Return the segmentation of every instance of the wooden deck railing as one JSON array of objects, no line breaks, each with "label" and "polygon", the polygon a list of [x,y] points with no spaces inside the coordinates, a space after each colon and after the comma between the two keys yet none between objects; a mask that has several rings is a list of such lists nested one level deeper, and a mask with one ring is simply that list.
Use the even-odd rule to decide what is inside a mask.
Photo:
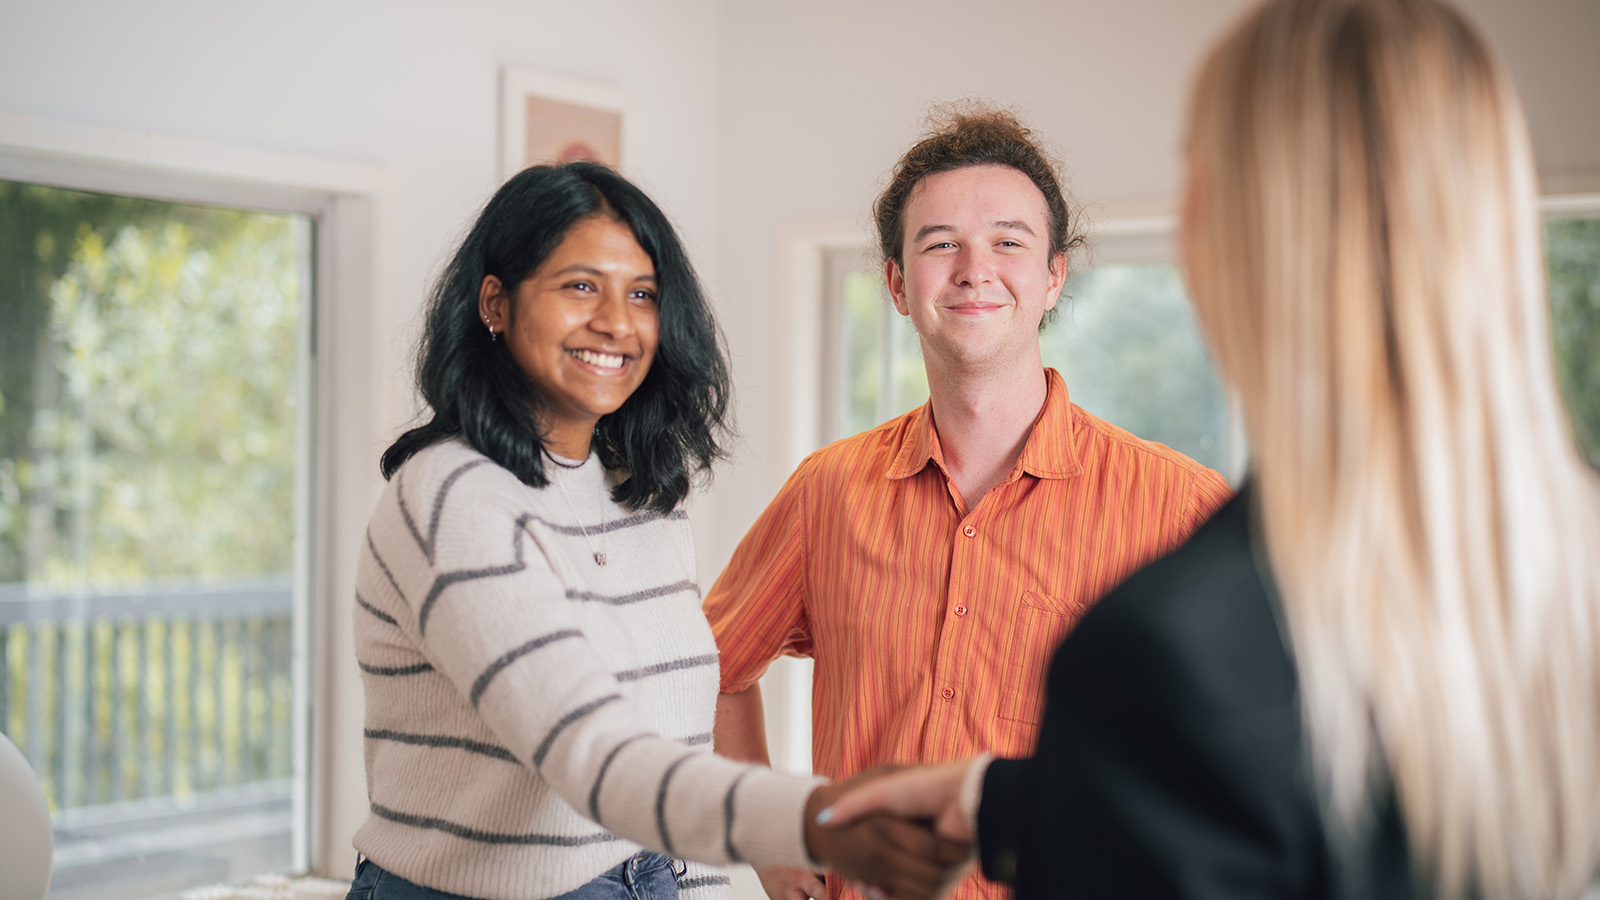
[{"label": "wooden deck railing", "polygon": [[151,801],[191,806],[202,795],[291,778],[292,655],[290,582],[286,577],[243,583],[105,591],[47,591],[19,584],[0,584],[0,729],[20,747],[38,772],[57,822],[74,811],[116,805],[148,808]]}]

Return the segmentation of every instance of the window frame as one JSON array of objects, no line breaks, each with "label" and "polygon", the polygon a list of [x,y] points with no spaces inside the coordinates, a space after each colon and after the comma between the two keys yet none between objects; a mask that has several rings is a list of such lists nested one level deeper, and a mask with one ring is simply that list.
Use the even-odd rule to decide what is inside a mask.
[{"label": "window frame", "polygon": [[[775,408],[787,410],[774,424],[773,485],[780,484],[805,456],[820,446],[840,416],[839,382],[843,368],[841,332],[843,293],[838,283],[841,259],[857,253],[862,259],[873,259],[876,240],[861,228],[842,222],[823,221],[788,224],[778,230],[775,251],[775,298],[784,314],[777,332],[790,340],[774,340],[779,367]],[[1178,263],[1176,214],[1159,212],[1117,212],[1094,223],[1090,253],[1080,265]],[[1600,217],[1600,190],[1570,189],[1541,195],[1538,205],[1541,221],[1571,217]],[[1249,458],[1237,396],[1228,390],[1228,435],[1224,475],[1235,485],[1242,478]],[[1569,180],[1576,185],[1600,184],[1600,177]]]},{"label": "window frame", "polygon": [[[842,364],[838,334],[842,317],[842,291],[833,282],[839,273],[838,260],[855,253],[865,260],[875,259],[875,238],[857,225],[840,220],[812,220],[780,224],[775,234],[773,294],[778,312],[773,348],[779,372],[774,393],[775,408],[787,411],[773,422],[774,452],[770,462],[773,484],[780,484],[805,456],[819,447],[832,420],[838,416],[839,401],[826,392],[838,386]],[[1095,222],[1089,257],[1080,266],[1102,263],[1177,263],[1176,216],[1168,212],[1127,211],[1112,214]]]},{"label": "window frame", "polygon": [[[1541,197],[1539,203],[1539,211],[1543,220],[1554,218],[1583,218],[1600,217],[1600,188],[1590,191],[1578,191],[1548,194]],[[1593,180],[1600,183],[1600,175]]]},{"label": "window frame", "polygon": [[296,676],[305,687],[295,697],[292,744],[294,760],[293,856],[295,872],[342,875],[349,869],[349,840],[366,813],[360,727],[362,703],[358,673],[350,652],[351,585],[366,517],[383,486],[372,457],[392,431],[397,409],[392,342],[395,325],[389,290],[392,178],[383,168],[207,142],[0,113],[0,178],[168,201],[221,205],[305,214],[313,223],[311,294],[302,326],[299,384],[311,427],[303,431],[298,453],[297,516],[302,526],[297,540],[293,654]]}]

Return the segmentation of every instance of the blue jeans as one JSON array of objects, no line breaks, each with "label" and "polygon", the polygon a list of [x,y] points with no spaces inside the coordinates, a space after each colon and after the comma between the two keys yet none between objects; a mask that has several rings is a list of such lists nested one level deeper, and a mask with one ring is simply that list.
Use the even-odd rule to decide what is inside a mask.
[{"label": "blue jeans", "polygon": [[[560,895],[550,900],[677,900],[677,874],[673,859],[645,849],[574,890]],[[370,860],[362,858],[358,863],[354,880],[345,900],[473,900],[463,896],[418,885],[384,870]]]}]

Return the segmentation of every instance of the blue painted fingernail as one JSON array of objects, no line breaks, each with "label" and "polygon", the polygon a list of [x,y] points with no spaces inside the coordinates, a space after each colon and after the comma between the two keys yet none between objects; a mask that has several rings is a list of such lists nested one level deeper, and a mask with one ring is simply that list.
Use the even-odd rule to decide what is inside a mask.
[{"label": "blue painted fingernail", "polygon": [[824,809],[818,813],[815,820],[817,825],[825,825],[833,818],[833,810],[831,806]]}]

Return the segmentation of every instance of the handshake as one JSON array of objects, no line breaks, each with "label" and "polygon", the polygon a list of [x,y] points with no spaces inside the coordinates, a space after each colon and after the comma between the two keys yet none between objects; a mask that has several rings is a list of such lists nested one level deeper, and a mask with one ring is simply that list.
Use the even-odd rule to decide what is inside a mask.
[{"label": "handshake", "polygon": [[[880,766],[846,781],[817,788],[807,802],[804,824],[806,847],[813,858],[844,877],[861,884],[865,893],[876,900],[933,900],[944,895],[966,875],[975,861],[972,809],[962,809],[962,785],[971,760],[963,760],[932,766],[914,767]],[[825,886],[815,873],[784,867],[769,867],[756,871],[771,900],[826,900]]]}]

